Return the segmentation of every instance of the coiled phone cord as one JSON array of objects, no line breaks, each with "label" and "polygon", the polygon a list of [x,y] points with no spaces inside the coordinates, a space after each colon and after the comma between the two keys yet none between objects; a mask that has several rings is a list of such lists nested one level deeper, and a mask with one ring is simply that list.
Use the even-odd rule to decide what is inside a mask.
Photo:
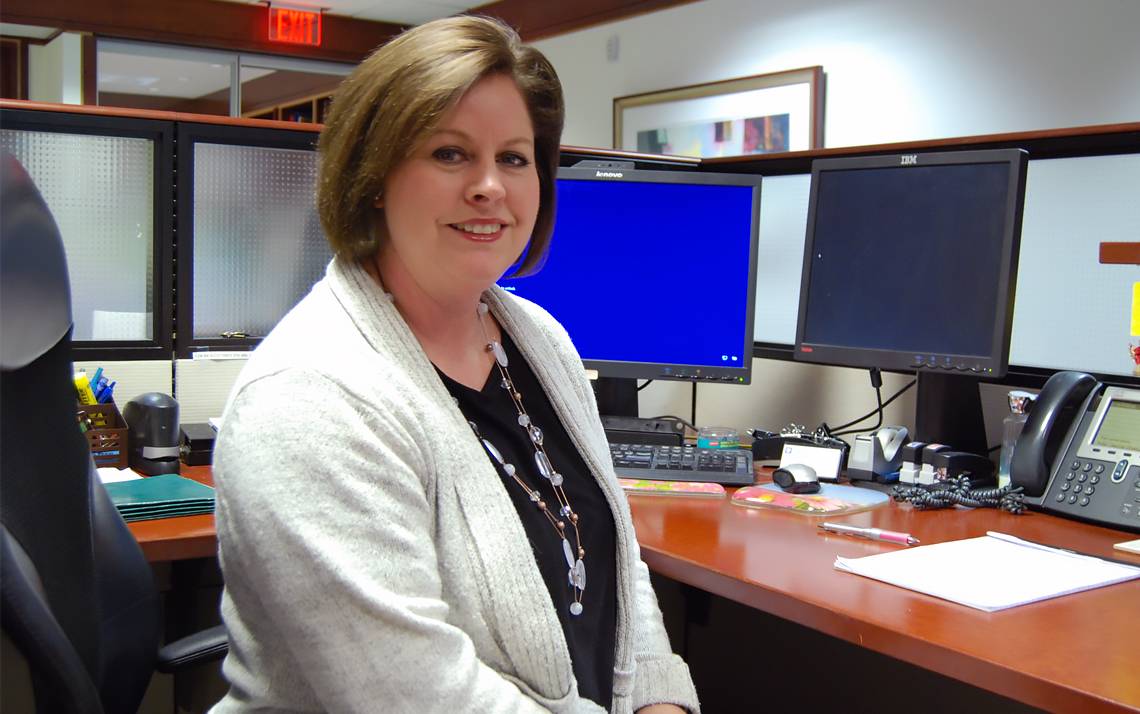
[{"label": "coiled phone cord", "polygon": [[896,485],[890,493],[895,501],[909,502],[917,509],[922,510],[946,508],[958,505],[974,508],[987,507],[1004,510],[1016,515],[1022,514],[1026,509],[1022,487],[1011,485],[999,488],[972,488],[968,474],[962,474],[933,484],[925,485]]}]

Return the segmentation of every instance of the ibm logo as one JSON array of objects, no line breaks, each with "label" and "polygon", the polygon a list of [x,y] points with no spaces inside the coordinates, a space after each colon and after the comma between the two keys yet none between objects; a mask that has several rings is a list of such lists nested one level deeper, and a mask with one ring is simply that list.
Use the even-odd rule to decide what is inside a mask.
[{"label": "ibm logo", "polygon": [[618,172],[602,171],[598,170],[595,175],[596,177],[605,178],[622,178],[624,173]]},{"label": "ibm logo", "polygon": [[900,165],[907,166],[917,165],[918,156],[913,154],[909,155],[900,155]]}]

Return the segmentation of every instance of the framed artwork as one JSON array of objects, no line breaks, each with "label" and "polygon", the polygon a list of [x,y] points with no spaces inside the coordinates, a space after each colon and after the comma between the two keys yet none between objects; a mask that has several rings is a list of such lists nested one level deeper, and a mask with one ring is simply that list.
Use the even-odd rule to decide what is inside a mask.
[{"label": "framed artwork", "polygon": [[703,158],[796,151],[822,148],[823,72],[821,65],[805,68],[739,78],[621,97],[614,100],[614,149],[646,153],[690,156]]}]

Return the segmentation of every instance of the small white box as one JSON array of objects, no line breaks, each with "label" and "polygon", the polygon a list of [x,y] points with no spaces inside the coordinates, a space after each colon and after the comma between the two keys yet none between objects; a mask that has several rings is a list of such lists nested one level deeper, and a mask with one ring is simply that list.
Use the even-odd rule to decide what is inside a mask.
[{"label": "small white box", "polygon": [[801,444],[785,444],[781,457],[780,468],[789,464],[802,464],[810,467],[814,470],[821,481],[837,481],[839,477],[843,454],[841,450],[834,448]]}]

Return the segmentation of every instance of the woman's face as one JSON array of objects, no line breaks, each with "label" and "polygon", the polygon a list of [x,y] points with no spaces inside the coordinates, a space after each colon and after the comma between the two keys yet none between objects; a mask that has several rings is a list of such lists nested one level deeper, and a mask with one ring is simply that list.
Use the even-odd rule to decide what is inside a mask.
[{"label": "woman's face", "polygon": [[383,277],[389,282],[410,280],[429,295],[439,299],[480,293],[494,282],[519,258],[532,233],[539,207],[539,179],[535,163],[534,132],[524,101],[512,78],[494,74],[478,81],[444,116],[437,129],[390,173],[376,206],[383,209],[389,237],[378,258]]}]

